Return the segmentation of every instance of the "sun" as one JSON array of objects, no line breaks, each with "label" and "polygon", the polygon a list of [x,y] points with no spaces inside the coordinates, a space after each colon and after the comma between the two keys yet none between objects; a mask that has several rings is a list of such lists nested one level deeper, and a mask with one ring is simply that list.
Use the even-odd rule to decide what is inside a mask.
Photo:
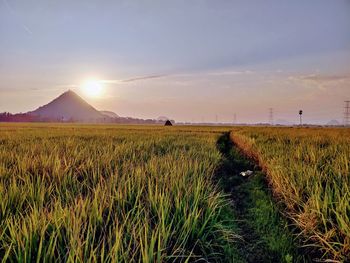
[{"label": "sun", "polygon": [[103,87],[100,81],[98,80],[87,80],[82,84],[81,88],[85,95],[86,95],[89,97],[96,98],[101,96],[103,91]]}]

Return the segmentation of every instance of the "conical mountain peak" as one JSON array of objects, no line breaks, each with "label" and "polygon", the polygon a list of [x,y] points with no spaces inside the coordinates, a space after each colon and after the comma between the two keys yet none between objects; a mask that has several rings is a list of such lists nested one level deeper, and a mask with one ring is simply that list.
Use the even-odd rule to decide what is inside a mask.
[{"label": "conical mountain peak", "polygon": [[40,116],[46,118],[60,120],[69,120],[86,121],[99,119],[107,117],[101,113],[79,96],[78,94],[71,90],[68,90],[53,100],[49,103],[45,105],[40,107],[34,111],[29,114]]}]

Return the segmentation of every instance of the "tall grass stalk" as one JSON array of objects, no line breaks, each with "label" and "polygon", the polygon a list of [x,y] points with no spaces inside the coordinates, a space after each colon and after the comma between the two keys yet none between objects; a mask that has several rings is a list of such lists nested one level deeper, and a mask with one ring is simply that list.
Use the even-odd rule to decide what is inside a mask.
[{"label": "tall grass stalk", "polygon": [[231,254],[223,254],[232,244],[234,235],[221,215],[221,210],[229,204],[212,182],[212,175],[219,164],[221,156],[216,147],[216,141],[222,130],[217,128],[190,128],[130,126],[109,126],[26,124],[0,125],[0,256],[3,262],[63,262],[183,262],[201,259],[208,261],[230,261]]},{"label": "tall grass stalk", "polygon": [[269,181],[275,193],[287,208],[290,219],[299,227],[300,233],[305,239],[307,245],[317,246],[323,255],[323,259],[329,259],[337,261],[350,261],[350,133],[350,129],[297,128],[276,128],[240,127],[233,130],[231,134],[232,140],[248,155],[257,160],[267,173]]}]

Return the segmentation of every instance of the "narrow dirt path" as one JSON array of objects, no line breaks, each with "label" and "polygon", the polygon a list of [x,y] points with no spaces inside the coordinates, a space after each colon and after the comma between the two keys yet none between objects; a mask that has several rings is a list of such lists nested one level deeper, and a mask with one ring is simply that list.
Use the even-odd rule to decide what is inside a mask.
[{"label": "narrow dirt path", "polygon": [[[217,173],[216,179],[224,192],[230,195],[231,199],[232,208],[238,228],[239,234],[244,240],[235,243],[242,259],[247,262],[309,262],[310,260],[301,255],[295,245],[295,241],[292,234],[287,226],[287,222],[281,217],[277,207],[272,198],[265,181],[265,177],[260,168],[244,157],[230,140],[229,133],[226,133],[217,140],[217,146],[223,156],[223,163],[220,169]],[[247,170],[253,171],[253,175],[246,177],[240,176],[240,172]]]}]

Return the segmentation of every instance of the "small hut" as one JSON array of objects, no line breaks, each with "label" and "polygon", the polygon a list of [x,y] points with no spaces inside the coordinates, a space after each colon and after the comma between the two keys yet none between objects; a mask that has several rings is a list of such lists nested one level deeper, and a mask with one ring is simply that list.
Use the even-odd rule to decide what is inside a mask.
[{"label": "small hut", "polygon": [[166,120],[165,124],[163,125],[166,126],[172,126],[173,125],[171,121],[170,120]]}]

